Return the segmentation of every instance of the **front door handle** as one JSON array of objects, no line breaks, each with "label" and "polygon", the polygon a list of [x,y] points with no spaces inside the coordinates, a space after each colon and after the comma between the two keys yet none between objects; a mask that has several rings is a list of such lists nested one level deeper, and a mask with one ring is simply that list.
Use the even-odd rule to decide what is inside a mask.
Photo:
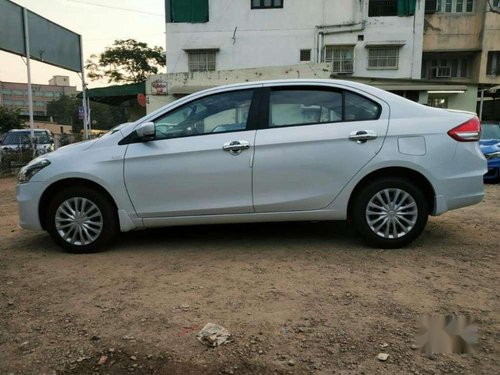
[{"label": "front door handle", "polygon": [[365,143],[369,140],[373,140],[377,138],[377,135],[375,131],[371,130],[361,130],[359,131],[354,131],[349,134],[349,140],[354,141],[359,144]]},{"label": "front door handle", "polygon": [[233,155],[237,155],[241,153],[243,150],[248,149],[250,148],[250,144],[248,141],[242,140],[238,140],[240,141],[234,141],[228,142],[223,145],[223,150],[228,152]]}]

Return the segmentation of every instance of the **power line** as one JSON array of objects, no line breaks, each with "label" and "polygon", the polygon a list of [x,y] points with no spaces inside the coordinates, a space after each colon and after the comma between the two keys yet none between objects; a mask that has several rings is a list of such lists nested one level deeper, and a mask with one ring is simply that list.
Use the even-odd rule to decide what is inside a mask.
[{"label": "power line", "polygon": [[[85,39],[85,42],[106,41],[108,40],[123,39],[128,39],[126,38],[119,38],[111,36],[110,37],[100,38],[93,38]],[[156,32],[158,33],[143,34],[139,34],[137,35],[135,34],[134,33],[133,38],[144,37],[150,36],[165,35],[165,32]]]},{"label": "power line", "polygon": [[100,7],[118,10],[131,12],[160,17],[164,18],[164,14],[155,13],[144,11],[133,9],[114,6],[96,3],[89,2],[80,0],[67,0],[65,1],[71,2]]}]

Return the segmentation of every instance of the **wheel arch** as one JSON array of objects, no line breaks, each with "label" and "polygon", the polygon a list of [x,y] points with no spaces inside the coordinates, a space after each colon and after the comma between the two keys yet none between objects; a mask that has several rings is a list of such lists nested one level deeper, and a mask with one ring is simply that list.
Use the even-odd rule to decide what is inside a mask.
[{"label": "wheel arch", "polygon": [[118,211],[117,205],[115,200],[109,192],[101,185],[93,181],[83,178],[64,178],[66,179],[58,180],[47,187],[41,196],[38,209],[38,213],[41,226],[45,231],[47,228],[46,217],[45,213],[52,198],[60,191],[65,188],[78,186],[79,187],[87,187],[102,193],[112,204],[115,209],[116,214]]},{"label": "wheel arch", "polygon": [[386,167],[371,172],[362,178],[356,185],[350,196],[347,209],[347,214],[348,220],[350,219],[352,210],[353,204],[360,190],[365,186],[374,180],[386,177],[399,177],[407,179],[411,181],[421,188],[427,201],[429,209],[429,214],[434,211],[435,201],[435,191],[429,179],[419,172],[413,169],[405,167]]}]

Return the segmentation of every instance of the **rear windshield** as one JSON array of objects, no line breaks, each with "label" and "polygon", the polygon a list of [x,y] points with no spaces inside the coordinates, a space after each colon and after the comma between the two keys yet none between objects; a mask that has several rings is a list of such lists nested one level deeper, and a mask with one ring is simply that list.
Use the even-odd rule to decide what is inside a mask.
[{"label": "rear windshield", "polygon": [[483,124],[485,123],[481,124],[481,139],[500,139],[500,124]]},{"label": "rear windshield", "polygon": [[[30,131],[24,131],[22,132],[11,132],[7,133],[3,142],[1,143],[4,145],[13,145],[26,144],[30,144]],[[50,143],[50,139],[49,134],[45,131],[35,131],[34,133],[38,144],[46,144]]]}]

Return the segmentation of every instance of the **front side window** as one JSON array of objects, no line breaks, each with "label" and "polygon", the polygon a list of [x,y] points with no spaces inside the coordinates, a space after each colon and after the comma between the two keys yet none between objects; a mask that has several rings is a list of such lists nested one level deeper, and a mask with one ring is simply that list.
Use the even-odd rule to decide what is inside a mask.
[{"label": "front side window", "polygon": [[325,51],[325,62],[331,63],[333,72],[340,73],[353,73],[354,53],[354,47],[350,46],[331,46],[326,46]]},{"label": "front side window", "polygon": [[373,69],[397,69],[399,61],[399,47],[383,47],[379,48],[369,48],[368,64],[368,68]]},{"label": "front side window", "polygon": [[301,49],[300,52],[300,62],[310,62],[311,60],[311,50],[309,49]]},{"label": "front side window", "polygon": [[437,0],[436,3],[437,8],[435,9],[439,12],[448,13],[469,13],[474,11],[474,0]]},{"label": "front side window", "polygon": [[481,139],[500,139],[500,124],[490,123],[482,123],[481,126]]},{"label": "front side window", "polygon": [[285,0],[251,0],[251,8],[254,9],[258,9],[277,8],[283,8],[283,1]]},{"label": "front side window", "polygon": [[209,0],[165,0],[165,6],[166,22],[181,23],[204,23],[209,21]]},{"label": "front side window", "polygon": [[171,111],[167,114],[154,121],[156,132],[156,139],[165,139],[225,132],[242,131],[247,128],[248,116],[253,95],[253,90],[244,90],[240,91],[230,92],[212,95],[195,100]]},{"label": "front side window", "polygon": [[428,79],[435,79],[458,78],[467,78],[468,74],[469,58],[465,57],[466,58],[440,58],[442,59],[432,58],[423,60],[422,71],[422,77]]},{"label": "front side window", "polygon": [[397,16],[398,14],[398,0],[369,0],[369,17]]},{"label": "front side window", "polygon": [[428,105],[432,107],[441,108],[448,108],[448,98],[446,97],[435,97],[431,98],[428,98]]},{"label": "front side window", "polygon": [[[30,136],[31,133],[28,131],[24,131],[22,132],[13,132],[7,133],[3,143],[5,145],[10,145],[29,144],[31,143]],[[34,135],[37,140],[37,144],[46,144],[50,143],[50,136],[48,132],[42,131],[34,131]]]},{"label": "front side window", "polygon": [[500,74],[500,51],[489,51],[488,53],[487,66],[487,75],[494,76],[499,76]]},{"label": "front side window", "polygon": [[188,66],[189,72],[199,72],[216,71],[216,50],[191,50],[187,52],[188,54]]}]

